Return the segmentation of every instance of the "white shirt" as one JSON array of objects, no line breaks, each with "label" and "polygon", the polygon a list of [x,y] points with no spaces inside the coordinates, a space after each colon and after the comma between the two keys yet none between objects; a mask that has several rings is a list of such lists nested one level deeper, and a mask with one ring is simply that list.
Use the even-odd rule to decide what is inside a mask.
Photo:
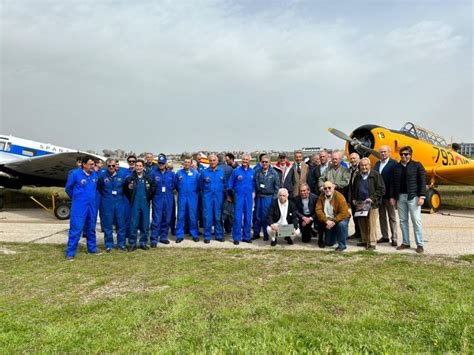
[{"label": "white shirt", "polygon": [[286,203],[282,204],[281,204],[279,200],[278,201],[279,207],[281,215],[280,219],[277,223],[277,224],[282,225],[286,225],[288,224],[287,220],[288,206],[289,204],[287,200]]},{"label": "white shirt", "polygon": [[330,202],[332,201],[333,196],[332,194],[331,198],[326,198],[324,206],[324,212],[327,218],[331,220],[334,219],[334,213],[333,208]]},{"label": "white shirt", "polygon": [[305,215],[309,215],[310,214],[309,205],[309,198],[305,198],[307,199],[302,199],[303,211],[303,212]]},{"label": "white shirt", "polygon": [[390,158],[387,158],[384,163],[381,159],[379,169],[379,173],[383,173],[382,172],[384,168],[387,164],[389,162]]}]

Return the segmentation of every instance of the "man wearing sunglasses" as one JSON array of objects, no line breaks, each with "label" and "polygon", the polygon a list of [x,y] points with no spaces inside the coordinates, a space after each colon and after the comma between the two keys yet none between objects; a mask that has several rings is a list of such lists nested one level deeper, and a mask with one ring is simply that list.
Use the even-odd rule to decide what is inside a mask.
[{"label": "man wearing sunglasses", "polygon": [[[125,227],[125,232],[126,238],[127,240],[129,235],[130,229],[130,225],[131,207],[130,202],[124,193],[123,200],[124,209]],[[135,169],[135,165],[138,158],[134,155],[130,155],[127,157],[128,169],[124,170],[125,174],[125,178],[126,177],[130,176]]]},{"label": "man wearing sunglasses", "polygon": [[121,250],[125,250],[125,227],[126,229],[124,214],[125,213],[123,197],[123,187],[126,177],[124,171],[120,170],[116,171],[117,163],[115,159],[109,158],[106,162],[107,171],[99,174],[98,183],[98,191],[101,197],[100,216],[104,234],[104,241],[106,252],[110,253],[114,247],[113,230],[114,223],[117,231],[117,248]]},{"label": "man wearing sunglasses", "polygon": [[[335,250],[341,252],[346,249],[346,242],[348,235],[348,226],[350,215],[348,205],[343,194],[335,190],[335,184],[329,181],[325,181],[321,187],[322,191],[316,204],[316,213],[320,226],[319,230],[324,231],[326,246],[333,246],[337,241],[338,245]],[[320,247],[324,247],[324,245],[320,245]]]},{"label": "man wearing sunglasses", "polygon": [[412,160],[412,156],[413,152],[411,146],[405,146],[400,149],[400,162],[394,167],[393,172],[390,189],[390,201],[393,206],[397,206],[402,234],[403,240],[402,244],[396,250],[410,249],[409,227],[408,218],[410,216],[414,229],[415,239],[417,246],[416,253],[424,253],[424,243],[422,234],[421,211],[421,207],[424,203],[426,192],[426,179],[425,170],[421,163]]}]

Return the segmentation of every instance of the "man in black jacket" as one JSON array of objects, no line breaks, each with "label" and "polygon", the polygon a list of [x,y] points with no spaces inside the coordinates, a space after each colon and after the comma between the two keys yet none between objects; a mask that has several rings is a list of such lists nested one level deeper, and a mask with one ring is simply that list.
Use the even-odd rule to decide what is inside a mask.
[{"label": "man in black jacket", "polygon": [[[315,194],[311,193],[308,184],[304,183],[300,185],[300,195],[295,198],[294,201],[296,208],[296,213],[298,217],[299,221],[300,229],[303,243],[309,243],[311,240],[312,232],[312,228],[314,224],[316,227],[316,208],[317,198],[318,198]],[[321,239],[321,243],[323,243],[322,237]]]},{"label": "man in black jacket", "polygon": [[139,159],[136,163],[136,167],[132,174],[126,178],[123,189],[125,194],[129,200],[131,205],[130,228],[128,243],[129,243],[128,250],[133,252],[137,247],[136,245],[138,229],[140,229],[140,248],[144,250],[148,250],[148,239],[150,220],[150,204],[155,192],[155,185],[150,175],[146,174],[143,160]]},{"label": "man in black jacket", "polygon": [[[288,199],[288,191],[284,187],[278,190],[278,198],[273,200],[271,204],[267,220],[268,225],[267,230],[271,239],[271,246],[276,246],[277,242],[277,237],[280,225],[293,225],[294,229],[293,232],[293,237],[299,235],[298,223],[298,219],[295,205],[292,201]],[[293,243],[292,237],[285,237],[285,239],[291,246]]]},{"label": "man in black jacket", "polygon": [[410,215],[413,224],[416,244],[418,253],[424,253],[424,243],[422,234],[421,211],[421,207],[424,203],[426,192],[426,181],[425,170],[421,163],[412,160],[412,149],[409,145],[400,149],[400,162],[394,167],[393,172],[390,189],[390,201],[393,206],[397,205],[403,239],[403,243],[396,250],[401,250],[410,248],[408,217]]}]

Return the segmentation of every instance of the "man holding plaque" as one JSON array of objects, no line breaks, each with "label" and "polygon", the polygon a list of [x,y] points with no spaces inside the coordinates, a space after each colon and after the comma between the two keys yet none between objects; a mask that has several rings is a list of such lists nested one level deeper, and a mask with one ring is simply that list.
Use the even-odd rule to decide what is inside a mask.
[{"label": "man holding plaque", "polygon": [[270,206],[270,210],[268,215],[267,222],[268,226],[267,231],[271,239],[271,246],[276,246],[277,242],[277,237],[284,237],[288,244],[293,245],[293,238],[301,233],[298,228],[298,214],[294,203],[288,199],[288,190],[282,187],[278,192],[278,198],[273,200]]}]

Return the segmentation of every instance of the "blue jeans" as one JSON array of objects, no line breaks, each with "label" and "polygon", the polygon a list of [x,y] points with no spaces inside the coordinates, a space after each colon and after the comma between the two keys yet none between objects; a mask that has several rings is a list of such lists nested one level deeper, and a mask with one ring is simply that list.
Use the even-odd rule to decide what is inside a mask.
[{"label": "blue jeans", "polygon": [[402,234],[403,238],[403,245],[410,245],[409,229],[408,218],[410,214],[410,216],[413,226],[416,244],[418,246],[424,246],[424,243],[422,234],[421,211],[421,206],[417,205],[419,199],[420,198],[416,197],[411,200],[408,200],[408,194],[400,194],[397,202],[397,206]]},{"label": "blue jeans", "polygon": [[333,246],[337,240],[338,248],[342,249],[346,249],[346,242],[348,235],[348,229],[349,219],[344,219],[338,223],[331,229],[329,230],[324,227],[325,239],[325,244],[328,246]]}]

